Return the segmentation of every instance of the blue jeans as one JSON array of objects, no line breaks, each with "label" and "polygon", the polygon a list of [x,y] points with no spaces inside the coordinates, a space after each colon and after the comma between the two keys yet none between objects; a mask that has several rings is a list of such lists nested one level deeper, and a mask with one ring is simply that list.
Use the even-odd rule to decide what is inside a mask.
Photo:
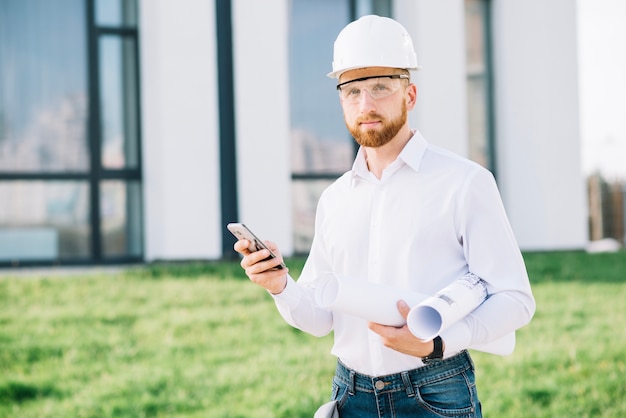
[{"label": "blue jeans", "polygon": [[420,368],[386,376],[372,377],[355,372],[338,361],[333,387],[332,399],[338,401],[340,418],[363,418],[446,417],[483,418],[475,384],[474,365],[467,351],[463,351],[455,356],[428,364]]}]

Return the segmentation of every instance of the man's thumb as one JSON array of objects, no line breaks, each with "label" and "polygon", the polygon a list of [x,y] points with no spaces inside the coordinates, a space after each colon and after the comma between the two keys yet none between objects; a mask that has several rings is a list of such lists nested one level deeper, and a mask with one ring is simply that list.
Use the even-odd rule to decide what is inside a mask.
[{"label": "man's thumb", "polygon": [[410,308],[407,303],[403,300],[399,300],[397,303],[397,307],[400,313],[404,319],[407,319],[408,315],[410,311]]}]

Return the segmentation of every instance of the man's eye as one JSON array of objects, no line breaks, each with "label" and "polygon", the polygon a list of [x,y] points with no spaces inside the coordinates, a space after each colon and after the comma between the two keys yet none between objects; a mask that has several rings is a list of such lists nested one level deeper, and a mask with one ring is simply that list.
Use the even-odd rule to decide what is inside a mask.
[{"label": "man's eye", "polygon": [[389,90],[389,88],[387,85],[380,83],[374,86],[372,90],[375,91],[384,92]]},{"label": "man's eye", "polygon": [[360,89],[356,88],[350,88],[346,93],[347,96],[350,97],[355,97],[360,96],[361,92]]}]

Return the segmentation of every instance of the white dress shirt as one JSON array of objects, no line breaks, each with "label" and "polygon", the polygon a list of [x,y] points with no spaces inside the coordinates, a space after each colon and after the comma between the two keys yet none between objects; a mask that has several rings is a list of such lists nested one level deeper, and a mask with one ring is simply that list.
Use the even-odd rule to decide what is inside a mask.
[{"label": "white dress shirt", "polygon": [[289,324],[313,335],[322,336],[334,331],[334,344],[331,352],[349,367],[368,375],[377,376],[412,369],[422,365],[421,359],[401,353],[383,346],[380,336],[368,329],[366,320],[346,314],[328,311],[315,304],[314,295],[316,283],[327,272],[432,295],[468,272],[474,273],[487,283],[489,298],[472,313],[443,332],[441,336],[445,342],[445,358],[476,345],[486,345],[527,324],[534,313],[535,305],[523,259],[511,229],[494,179],[490,172],[473,162],[427,143],[417,130],[395,161],[385,169],[379,181],[368,169],[363,149],[359,150],[352,169],[327,188],[320,197],[316,214],[315,233],[310,253],[300,277],[296,283],[290,276],[283,292],[274,296],[278,310]]}]

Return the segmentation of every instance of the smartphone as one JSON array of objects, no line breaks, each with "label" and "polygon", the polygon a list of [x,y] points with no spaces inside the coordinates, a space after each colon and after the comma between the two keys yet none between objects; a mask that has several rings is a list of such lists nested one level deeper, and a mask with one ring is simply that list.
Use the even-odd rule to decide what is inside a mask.
[{"label": "smartphone", "polygon": [[[248,227],[241,223],[228,223],[227,228],[238,240],[243,239],[249,240],[250,244],[248,248],[250,252],[254,252],[258,251],[262,249],[267,249],[270,254],[264,261],[277,257]],[[282,269],[286,267],[284,263],[282,263],[275,267],[278,269]]]}]

